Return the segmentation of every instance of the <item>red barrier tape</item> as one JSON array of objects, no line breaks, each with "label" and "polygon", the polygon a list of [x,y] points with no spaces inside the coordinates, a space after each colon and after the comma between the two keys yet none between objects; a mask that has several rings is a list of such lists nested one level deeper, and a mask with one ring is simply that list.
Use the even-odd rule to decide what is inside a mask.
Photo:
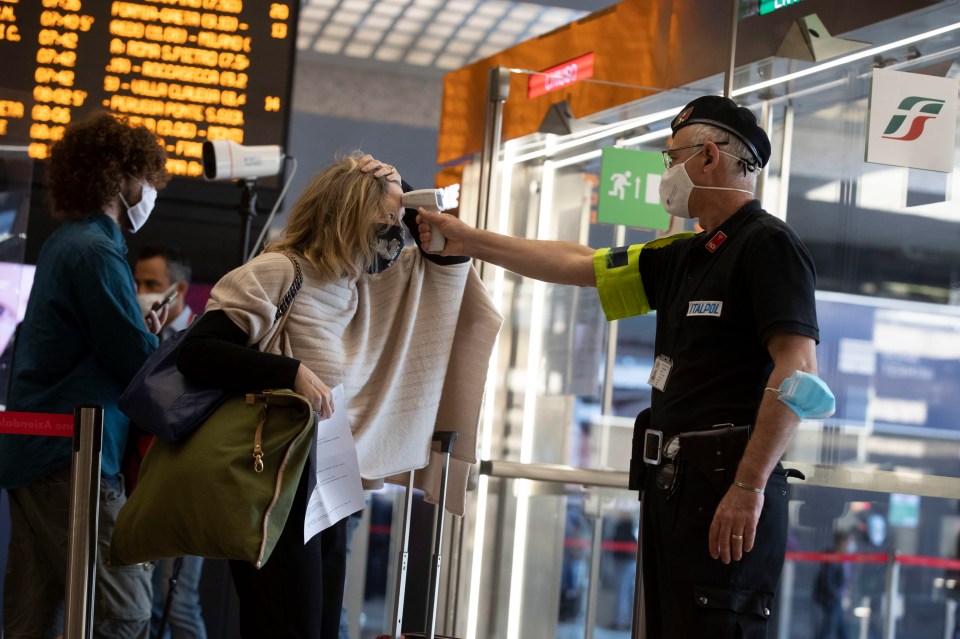
[{"label": "red barrier tape", "polygon": [[0,412],[0,433],[7,434],[73,437],[74,415],[38,413],[14,412]]},{"label": "red barrier tape", "polygon": [[[792,551],[785,554],[786,561],[800,561],[826,563],[887,563],[889,556],[885,553],[839,553],[805,552]],[[934,557],[898,554],[894,556],[894,562],[899,564],[943,569],[960,570],[960,559],[950,559]]]},{"label": "red barrier tape", "polygon": [[875,563],[886,564],[889,556],[885,553],[833,553],[789,551],[785,555],[785,560],[827,563]]}]

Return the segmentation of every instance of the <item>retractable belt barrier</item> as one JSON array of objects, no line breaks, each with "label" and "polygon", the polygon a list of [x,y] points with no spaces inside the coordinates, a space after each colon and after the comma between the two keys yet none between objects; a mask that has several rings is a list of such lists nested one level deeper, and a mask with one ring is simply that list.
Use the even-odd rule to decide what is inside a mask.
[{"label": "retractable belt barrier", "polygon": [[6,412],[0,412],[0,433],[6,434],[48,436],[56,436],[73,437],[75,415],[44,413]]},{"label": "retractable belt barrier", "polygon": [[0,412],[0,433],[22,435],[62,437],[73,437],[73,448],[68,541],[68,558],[64,639],[91,639],[93,627],[93,590],[96,576],[98,520],[103,423],[103,407],[99,405],[77,405],[72,415],[40,413]]}]

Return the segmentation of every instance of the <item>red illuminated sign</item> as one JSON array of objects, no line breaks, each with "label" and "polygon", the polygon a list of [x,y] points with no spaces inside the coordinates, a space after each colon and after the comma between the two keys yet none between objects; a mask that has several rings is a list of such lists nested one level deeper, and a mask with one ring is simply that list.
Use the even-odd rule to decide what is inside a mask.
[{"label": "red illuminated sign", "polygon": [[556,66],[547,69],[536,75],[532,75],[528,81],[528,100],[571,85],[581,80],[593,77],[594,65],[594,53],[590,52]]}]

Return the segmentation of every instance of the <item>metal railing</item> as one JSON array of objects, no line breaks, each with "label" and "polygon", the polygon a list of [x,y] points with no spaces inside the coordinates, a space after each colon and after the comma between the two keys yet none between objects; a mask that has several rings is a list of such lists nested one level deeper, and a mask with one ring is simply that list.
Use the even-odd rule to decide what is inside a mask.
[{"label": "metal railing", "polygon": [[[931,475],[907,471],[887,471],[788,461],[784,460],[782,466],[799,470],[805,475],[805,480],[790,479],[791,483],[840,489],[904,494],[951,499],[960,499],[960,478]],[[586,469],[557,464],[525,463],[501,460],[481,460],[478,473],[492,477],[578,485],[586,487],[620,489],[628,490],[629,473],[621,471]],[[638,551],[632,639],[643,639],[642,573]],[[898,592],[900,564],[912,562],[912,557],[891,553],[882,559],[886,564],[886,584],[888,593]],[[895,618],[892,605],[886,605],[883,611],[883,639],[893,639],[895,635]],[[592,562],[599,563],[599,538],[595,529]],[[936,567],[950,567],[958,561],[935,558],[924,558],[941,562]],[[591,609],[595,605],[595,597],[588,595],[586,618],[591,619]],[[588,626],[586,638],[593,636]],[[788,564],[797,558],[788,557]],[[590,588],[595,588],[592,578]],[[924,565],[933,565],[929,560]]]}]

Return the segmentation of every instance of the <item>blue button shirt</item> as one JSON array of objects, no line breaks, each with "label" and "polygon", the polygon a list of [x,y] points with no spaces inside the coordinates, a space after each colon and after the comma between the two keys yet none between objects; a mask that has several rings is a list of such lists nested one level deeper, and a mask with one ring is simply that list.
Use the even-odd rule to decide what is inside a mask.
[{"label": "blue button shirt", "polygon": [[[72,414],[77,404],[100,404],[105,408],[101,474],[108,476],[118,474],[127,438],[128,420],[116,406],[125,387],[158,344],[157,337],[148,332],[138,306],[134,281],[126,258],[127,248],[118,224],[101,212],[90,219],[64,223],[45,241],[39,256],[35,277],[16,348],[7,410],[16,411]],[[72,446],[71,438],[16,435],[0,435],[0,487],[17,487],[71,464]]]}]

